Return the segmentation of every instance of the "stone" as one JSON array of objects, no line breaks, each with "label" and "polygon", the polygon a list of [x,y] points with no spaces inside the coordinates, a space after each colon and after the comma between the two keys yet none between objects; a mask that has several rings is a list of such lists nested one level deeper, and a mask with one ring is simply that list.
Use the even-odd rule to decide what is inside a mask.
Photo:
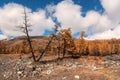
[{"label": "stone", "polygon": [[52,73],[52,70],[48,70],[41,73],[46,74],[48,75]]},{"label": "stone", "polygon": [[18,75],[23,74],[23,71],[18,71],[17,73]]},{"label": "stone", "polygon": [[7,79],[8,78],[12,75],[12,72],[8,71],[6,72],[5,72],[3,76]]},{"label": "stone", "polygon": [[26,65],[29,65],[33,63],[30,61],[26,63],[28,64]]},{"label": "stone", "polygon": [[52,73],[52,70],[46,70],[48,71],[45,73],[50,74]]},{"label": "stone", "polygon": [[79,75],[75,75],[74,77],[75,79],[79,79],[80,78]]},{"label": "stone", "polygon": [[63,80],[67,78],[65,77],[62,78]]}]

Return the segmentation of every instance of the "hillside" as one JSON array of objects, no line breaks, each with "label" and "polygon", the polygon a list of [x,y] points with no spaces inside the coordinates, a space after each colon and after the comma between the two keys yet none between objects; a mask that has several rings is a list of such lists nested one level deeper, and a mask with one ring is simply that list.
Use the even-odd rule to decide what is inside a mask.
[{"label": "hillside", "polygon": [[[0,56],[0,79],[3,80],[118,80],[120,79],[119,74],[120,76],[120,63],[119,44],[120,39],[102,40],[85,40],[84,38],[82,42],[81,39],[74,39],[74,43],[77,47],[73,49],[75,49],[76,53],[74,52],[73,51],[74,57],[71,56],[71,54],[69,54],[69,48],[71,47],[68,47],[68,51],[62,60],[62,52],[61,55],[61,59],[58,59],[58,54],[56,46],[58,44],[56,40],[53,41],[50,46],[45,53],[45,54],[39,62],[35,63],[30,56],[31,56],[27,44],[24,44],[24,37],[19,37],[14,39],[8,40],[2,40],[1,43],[2,45],[4,42],[5,47],[5,52],[7,53],[1,53]],[[33,46],[35,53],[36,56],[41,53],[41,51],[45,49],[45,47],[49,41],[50,39],[50,37],[46,37],[40,36],[41,37],[36,36],[38,37],[33,37],[31,38]],[[111,54],[111,49],[113,49],[113,51]],[[115,53],[115,50],[117,50],[117,53]],[[4,48],[4,47],[1,47],[1,49]],[[89,47],[85,47],[88,46],[89,44]],[[76,51],[81,51],[79,52]],[[83,52],[82,50],[83,48]]]},{"label": "hillside", "polygon": [[6,54],[0,54],[0,80],[119,80],[120,78],[120,56],[116,55],[102,57],[92,56],[82,56],[79,58],[75,59],[68,57],[67,57],[62,60],[57,60],[56,58],[58,57],[54,56],[44,56],[41,60],[40,62],[36,63],[33,62],[32,59],[30,59],[28,55],[25,55],[20,58],[20,56],[16,54],[10,54],[4,55]]}]

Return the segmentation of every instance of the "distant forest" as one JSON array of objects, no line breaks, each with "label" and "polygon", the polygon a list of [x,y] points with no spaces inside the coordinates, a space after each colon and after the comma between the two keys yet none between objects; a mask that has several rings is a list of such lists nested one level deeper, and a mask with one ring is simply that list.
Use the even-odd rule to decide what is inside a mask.
[{"label": "distant forest", "polygon": [[[59,33],[54,33],[49,36],[45,37],[44,36],[40,37],[38,35],[36,39],[36,37],[31,37],[31,40],[34,51],[36,54],[39,53],[41,53],[46,48],[45,54],[64,54],[62,55],[69,54],[73,56],[76,55],[85,55],[102,56],[114,54],[119,54],[120,52],[120,39],[115,39],[115,38],[108,40],[88,40],[84,39],[85,32],[83,31],[81,32],[81,36],[78,38],[73,38],[72,33],[71,35],[71,30],[69,27],[68,29],[64,29],[57,32]],[[20,37],[19,39],[19,37],[14,39],[8,40],[1,40],[0,43],[0,53],[3,54],[26,54],[30,53],[30,49],[28,44],[24,36],[23,38]],[[47,48],[46,47],[48,44],[50,40],[51,42]]]}]

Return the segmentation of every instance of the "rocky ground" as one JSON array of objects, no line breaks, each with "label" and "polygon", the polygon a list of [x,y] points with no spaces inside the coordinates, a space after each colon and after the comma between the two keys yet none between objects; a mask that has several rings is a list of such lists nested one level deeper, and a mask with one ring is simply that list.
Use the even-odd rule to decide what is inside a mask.
[{"label": "rocky ground", "polygon": [[0,54],[0,80],[120,80],[120,56],[118,55],[114,55],[102,57],[92,56],[83,56],[79,58],[75,59],[68,57],[67,57],[62,60],[57,60],[54,55],[54,59],[53,56],[49,56],[42,58],[43,59],[39,62],[35,63],[26,55],[22,56],[22,58],[19,57],[19,55],[6,54]]}]

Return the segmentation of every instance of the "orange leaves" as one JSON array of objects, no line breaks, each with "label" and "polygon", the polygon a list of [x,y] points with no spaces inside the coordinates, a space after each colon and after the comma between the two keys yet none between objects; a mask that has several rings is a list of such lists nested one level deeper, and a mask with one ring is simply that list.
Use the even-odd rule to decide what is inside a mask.
[{"label": "orange leaves", "polygon": [[114,43],[112,40],[90,40],[92,41],[88,40],[84,40],[84,43],[81,39],[79,43],[77,42],[76,44],[78,49],[76,50],[81,50],[79,52],[80,54],[89,53],[89,55],[97,55],[95,56],[99,55],[97,56],[101,55],[104,56],[102,55],[107,55],[116,54],[120,53],[120,48],[119,50],[120,43],[119,45],[117,39]]},{"label": "orange leaves", "polygon": [[[85,32],[83,31],[82,30],[81,35],[79,39],[76,39],[72,37],[71,30],[70,28],[66,29],[58,30],[59,27],[57,25],[55,29],[57,32],[58,33],[54,33],[48,37],[44,38],[45,39],[41,39],[37,40],[36,38],[36,41],[32,41],[34,51],[36,51],[38,48],[40,53],[45,49],[46,45],[47,44],[48,44],[52,37],[52,40],[50,44],[46,49],[46,53],[50,53],[54,54],[59,53],[57,54],[61,53],[59,54],[69,53],[73,55],[73,54],[82,55],[88,55],[101,56],[115,54],[119,54],[120,52],[120,39],[103,40],[85,40],[84,38]],[[13,46],[13,45],[8,47],[8,46],[7,44],[7,48],[5,44],[1,43],[0,44],[0,51],[2,52],[6,51],[8,53],[29,53],[30,51],[30,50],[27,43],[22,42],[22,39],[21,41],[19,40],[20,43],[17,44]]]},{"label": "orange leaves", "polygon": [[5,54],[6,52],[6,46],[5,42],[1,42],[0,40],[0,53]]}]

